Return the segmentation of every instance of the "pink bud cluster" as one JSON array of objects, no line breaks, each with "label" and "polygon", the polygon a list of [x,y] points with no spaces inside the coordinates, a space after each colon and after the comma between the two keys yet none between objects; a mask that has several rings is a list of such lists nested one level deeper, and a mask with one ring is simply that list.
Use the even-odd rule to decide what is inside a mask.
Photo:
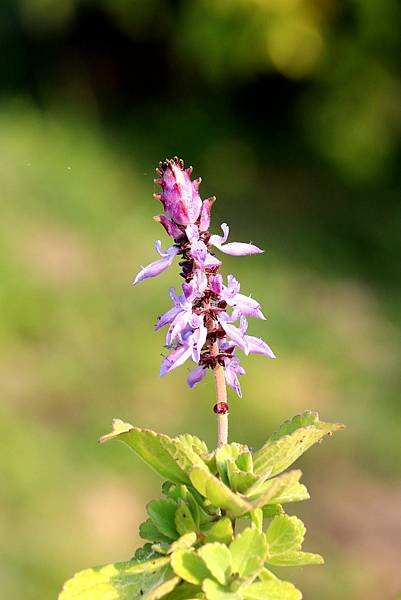
[{"label": "pink bud cluster", "polygon": [[171,353],[163,360],[160,370],[162,376],[190,360],[198,364],[189,374],[187,382],[191,388],[201,381],[209,369],[214,369],[218,364],[223,367],[227,384],[241,397],[241,391],[238,376],[245,373],[236,354],[238,347],[246,354],[256,353],[275,358],[269,346],[259,338],[247,335],[248,317],[265,319],[258,301],[240,293],[240,284],[233,275],[228,275],[226,284],[219,272],[221,262],[212,251],[212,247],[224,253],[236,256],[263,253],[256,245],[239,242],[227,242],[229,231],[228,225],[224,223],[221,227],[223,235],[213,235],[209,232],[211,208],[216,198],[211,197],[202,201],[199,194],[200,179],[191,180],[192,167],[185,169],[183,160],[175,157],[161,162],[156,170],[159,176],[155,181],[163,190],[154,196],[163,204],[164,213],[154,218],[161,223],[174,242],[166,251],[162,250],[160,241],[156,241],[156,249],[161,258],[142,268],[134,280],[134,285],[145,279],[159,275],[173,263],[175,256],[180,256],[181,275],[184,279],[180,294],[176,294],[175,289],[170,288],[170,295],[173,305],[156,323],[156,330],[168,325],[165,344]]}]

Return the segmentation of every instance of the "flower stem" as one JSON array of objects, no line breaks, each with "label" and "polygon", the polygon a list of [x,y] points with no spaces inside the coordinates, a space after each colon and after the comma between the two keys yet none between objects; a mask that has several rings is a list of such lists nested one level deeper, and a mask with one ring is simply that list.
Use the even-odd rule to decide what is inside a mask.
[{"label": "flower stem", "polygon": [[[227,397],[226,386],[223,367],[221,365],[217,365],[213,370],[215,379],[216,391],[217,402],[227,402]],[[217,413],[217,446],[220,447],[228,443],[228,412],[223,413]]]},{"label": "flower stem", "polygon": [[[227,404],[227,393],[224,372],[224,368],[218,363],[213,370],[215,381],[217,406],[221,403]],[[223,413],[216,412],[217,420],[217,446],[220,447],[228,443],[228,411]],[[217,341],[212,344],[210,354],[216,356],[219,350]]]}]

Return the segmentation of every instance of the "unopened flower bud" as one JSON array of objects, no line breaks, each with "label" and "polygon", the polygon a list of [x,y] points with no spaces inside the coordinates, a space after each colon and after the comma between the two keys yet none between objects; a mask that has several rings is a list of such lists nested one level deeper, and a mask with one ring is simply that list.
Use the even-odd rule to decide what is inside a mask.
[{"label": "unopened flower bud", "polygon": [[160,199],[164,207],[166,212],[177,225],[187,225],[195,223],[199,217],[202,206],[202,202],[198,190],[201,179],[191,181],[190,175],[191,169],[185,169],[182,159],[173,159],[167,160],[160,164],[159,170],[161,174],[161,178],[158,182],[162,188]]}]

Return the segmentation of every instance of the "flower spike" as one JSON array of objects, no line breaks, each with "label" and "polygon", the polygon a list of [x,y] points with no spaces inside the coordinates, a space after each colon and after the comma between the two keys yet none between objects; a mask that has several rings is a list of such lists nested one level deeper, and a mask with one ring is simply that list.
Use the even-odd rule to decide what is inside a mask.
[{"label": "flower spike", "polygon": [[264,251],[255,245],[241,242],[228,242],[229,228],[225,222],[221,226],[223,236],[209,233],[211,210],[215,196],[202,201],[199,194],[200,178],[191,181],[192,166],[186,169],[181,158],[176,157],[160,162],[156,171],[159,176],[154,182],[163,190],[155,196],[164,206],[164,213],[154,218],[175,242],[164,253],[158,240],[155,247],[162,258],[141,269],[134,281],[134,285],[145,279],[159,275],[171,265],[175,256],[180,255],[179,265],[184,282],[178,295],[172,287],[169,292],[174,306],[157,319],[156,330],[168,325],[165,345],[171,352],[163,360],[159,374],[163,376],[191,359],[197,366],[188,374],[187,383],[191,388],[201,382],[209,369],[223,368],[226,383],[241,397],[241,389],[238,376],[246,374],[235,351],[240,348],[246,355],[253,353],[261,354],[269,358],[276,358],[273,352],[263,340],[246,334],[248,317],[265,319],[259,303],[253,298],[240,293],[240,284],[233,275],[228,275],[226,285],[219,271],[221,263],[210,248],[235,256],[258,254]]}]

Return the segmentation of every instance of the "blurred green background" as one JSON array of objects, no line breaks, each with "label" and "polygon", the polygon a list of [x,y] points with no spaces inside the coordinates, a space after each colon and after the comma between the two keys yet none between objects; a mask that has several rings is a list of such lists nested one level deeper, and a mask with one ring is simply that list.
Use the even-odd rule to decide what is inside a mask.
[{"label": "blurred green background", "polygon": [[1,448],[0,575],[1,597],[10,600],[54,600],[64,580],[81,567],[129,558],[139,543],[137,528],[145,514],[145,502],[159,494],[160,481],[120,444],[97,446],[96,439],[109,430],[113,416],[171,434],[190,431],[214,446],[213,387],[209,379],[192,392],[185,387],[185,367],[160,380],[158,374],[164,334],[152,331],[156,316],[169,308],[168,287],[181,283],[175,269],[132,290],[130,283],[139,266],[154,260],[153,240],[167,237],[151,217],[161,209],[152,198],[154,169],[159,160],[178,153],[203,177],[203,197],[215,193],[214,230],[225,220],[232,226],[232,240],[253,241],[268,251],[262,256],[224,260],[224,272],[238,275],[243,289],[261,301],[269,320],[251,324],[251,333],[262,335],[278,355],[276,362],[257,356],[244,359],[243,400],[231,397],[231,438],[257,448],[282,420],[308,408],[317,409],[325,420],[345,421],[348,429],[313,450],[299,462],[313,499],[291,508],[303,517],[309,530],[306,549],[324,554],[327,566],[293,570],[290,574],[309,600],[387,600],[401,592],[400,374],[400,157],[399,2],[389,0],[2,0],[0,11],[0,207]]}]

